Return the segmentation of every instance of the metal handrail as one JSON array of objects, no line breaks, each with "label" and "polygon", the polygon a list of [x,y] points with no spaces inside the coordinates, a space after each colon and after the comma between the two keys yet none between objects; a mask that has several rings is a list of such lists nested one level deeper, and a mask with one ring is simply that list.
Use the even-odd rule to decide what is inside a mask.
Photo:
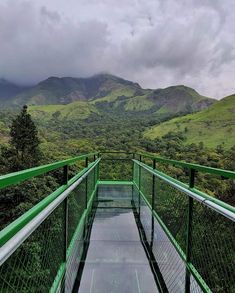
[{"label": "metal handrail", "polygon": [[161,172],[160,172],[137,160],[133,160],[134,162],[155,176],[161,179],[177,189],[181,191],[201,203],[218,212],[233,221],[235,221],[235,208],[221,201],[203,193],[199,191],[198,191],[194,188],[190,188],[185,184]]},{"label": "metal handrail", "polygon": [[213,174],[222,176],[226,178],[235,179],[235,172],[233,171],[220,169],[218,168],[208,167],[197,164],[184,162],[182,161],[173,160],[160,157],[144,153],[136,153],[136,155],[138,155],[142,157],[145,157],[150,159],[155,160],[162,163],[186,168],[191,169],[205,173]]},{"label": "metal handrail", "polygon": [[4,244],[18,232],[27,224],[41,212],[59,196],[75,183],[82,177],[86,174],[88,175],[90,171],[91,170],[99,163],[100,159],[100,158],[94,162],[90,163],[88,167],[83,169],[83,170],[68,181],[68,183],[61,186],[56,190],[41,201],[21,216],[6,227],[2,230],[0,232],[0,246],[4,245]]},{"label": "metal handrail", "polygon": [[[177,250],[186,264],[186,280],[188,280],[187,270],[190,271],[203,289],[203,280],[200,280],[200,276],[191,263],[190,258],[190,227],[192,220],[190,217],[190,209],[193,199],[197,201],[227,218],[235,222],[235,208],[194,188],[195,171],[219,175],[228,178],[235,179],[235,172],[224,170],[183,162],[156,157],[147,154],[138,154],[126,152],[110,152],[99,152],[80,156],[66,160],[5,175],[0,176],[0,189],[26,180],[59,168],[64,167],[64,175],[68,176],[68,166],[81,160],[85,160],[85,168],[71,179],[67,179],[63,181],[58,189],[49,195],[36,205],[0,232],[0,245],[3,245],[0,249],[0,265],[6,261],[12,254],[39,226],[63,201],[67,202],[67,197],[88,175],[99,163],[102,158],[102,154],[112,153],[119,154],[121,153],[133,156],[129,160],[136,164],[150,173],[153,177],[155,176],[177,189],[186,195],[189,202],[188,208],[187,231],[187,245],[185,253],[181,252],[180,247]],[[190,171],[189,181],[188,185],[165,174],[156,169],[156,162],[160,162],[186,168]],[[152,210],[153,214],[158,220],[160,225],[165,226],[153,208],[154,202],[148,204],[146,199],[146,202]],[[153,163],[153,168],[140,161],[142,157],[146,157],[151,159]],[[99,173],[97,170],[97,177],[94,176],[95,184],[94,195],[97,190],[97,184],[99,184]],[[179,247],[170,232],[166,232],[175,247]],[[88,165],[88,157],[94,156],[94,161]],[[153,194],[156,187],[153,179]],[[66,265],[62,271],[62,276],[66,269]],[[140,160],[134,159],[139,155]],[[119,160],[120,158],[114,158],[114,160]],[[67,251],[67,247],[65,244],[65,251]],[[61,280],[61,273],[58,279]],[[65,264],[66,262],[66,252],[65,254]],[[127,160],[125,157],[120,159]],[[95,197],[91,197],[91,201]],[[134,179],[132,184],[135,184]]]},{"label": "metal handrail", "polygon": [[98,155],[98,152],[94,153],[92,153],[85,155],[78,156],[76,157],[61,161],[45,165],[32,168],[25,170],[20,171],[0,176],[0,189],[19,183],[31,178],[44,174],[62,167],[70,165],[87,158]]},{"label": "metal handrail", "polygon": [[87,171],[82,175],[73,183],[68,183],[66,190],[64,191],[56,198],[49,204],[36,216],[16,233],[13,237],[0,248],[0,265],[2,265],[12,254],[36,229],[56,208],[63,201],[88,175],[96,166],[99,163],[100,159],[97,159]]}]

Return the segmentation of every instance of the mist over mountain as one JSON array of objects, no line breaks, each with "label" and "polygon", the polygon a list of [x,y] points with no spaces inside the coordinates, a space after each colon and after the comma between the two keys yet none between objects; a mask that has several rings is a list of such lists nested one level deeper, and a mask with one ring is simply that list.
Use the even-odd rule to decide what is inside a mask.
[{"label": "mist over mountain", "polygon": [[18,85],[6,80],[6,79],[1,78],[0,81],[0,106],[9,105],[11,105],[12,101],[12,98],[21,93],[28,90],[30,88],[26,86],[22,86]]},{"label": "mist over mountain", "polygon": [[[151,114],[159,116],[166,116],[170,114],[185,113],[189,113],[207,108],[215,100],[202,96],[193,89],[182,85],[169,87],[165,89],[142,89],[138,83],[130,81],[108,74],[99,74],[88,78],[59,77],[50,77],[34,86],[30,87],[22,87],[6,81],[0,83],[0,93],[1,97],[0,104],[2,108],[20,107],[25,104],[32,106],[55,105],[67,105],[71,103],[76,103],[72,106],[75,108],[87,107],[86,113],[91,107],[95,108],[97,113],[114,111],[117,115],[125,112],[132,113],[137,113]],[[37,110],[44,111],[43,108]],[[78,115],[77,119],[81,119]],[[81,113],[80,109],[78,112]]]}]

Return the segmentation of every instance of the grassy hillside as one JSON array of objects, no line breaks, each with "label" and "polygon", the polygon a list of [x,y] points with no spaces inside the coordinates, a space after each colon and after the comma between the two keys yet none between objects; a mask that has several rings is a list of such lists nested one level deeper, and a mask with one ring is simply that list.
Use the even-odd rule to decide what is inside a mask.
[{"label": "grassy hillside", "polygon": [[[38,87],[31,89],[24,98],[29,96],[36,91],[38,95],[34,95],[26,102],[30,105],[30,112],[34,118],[48,121],[55,118],[62,121],[69,120],[79,120],[88,118],[94,114],[98,114],[104,116],[109,115],[123,119],[127,117],[132,117],[141,119],[145,118],[145,121],[155,120],[155,122],[172,117],[193,112],[207,107],[214,102],[214,100],[200,95],[193,89],[183,86],[173,86],[168,88],[155,90],[147,89],[143,89],[137,84],[109,75],[102,75],[89,79],[83,79],[83,95],[80,100],[76,96],[76,101],[67,104],[62,103],[60,97],[67,90],[77,86],[81,79],[63,78],[51,78],[39,84]],[[84,86],[87,83],[93,86],[88,91]],[[68,97],[72,97],[71,93],[66,96],[67,102],[69,101]],[[63,83],[67,84],[64,89],[61,88]],[[19,96],[16,100],[17,102],[22,101]],[[44,95],[41,91],[43,85]],[[40,86],[40,91],[37,90]]]},{"label": "grassy hillside", "polygon": [[35,120],[43,120],[47,121],[53,119],[64,120],[76,120],[85,119],[89,117],[91,115],[95,113],[98,114],[98,112],[94,105],[85,101],[78,101],[65,105],[52,105],[34,106],[30,106],[29,108],[29,112]]},{"label": "grassy hillside", "polygon": [[154,139],[160,136],[160,138],[170,132],[182,132],[186,139],[185,142],[186,144],[195,143],[202,141],[206,146],[214,148],[218,145],[222,145],[226,148],[232,147],[235,143],[235,95],[232,95],[221,100],[217,102],[211,106],[207,109],[196,113],[177,118],[171,120],[153,127],[147,130],[144,135],[147,138]]},{"label": "grassy hillside", "polygon": [[[3,84],[8,85],[4,91],[2,86],[2,92],[3,96],[1,96],[1,82],[0,85],[0,108],[5,106],[16,107],[22,106],[25,104],[32,106],[54,105],[48,110],[37,108],[38,112],[46,114],[46,119],[48,119],[48,113],[53,114],[53,108],[57,112],[57,108],[62,109],[56,105],[66,105],[73,103],[77,101],[84,102],[90,102],[87,106],[89,110],[86,110],[82,103],[73,106],[81,109],[76,110],[80,116],[87,118],[91,105],[94,112],[94,106],[98,112],[107,113],[114,115],[119,115],[130,114],[153,115],[153,118],[168,118],[176,115],[189,113],[206,108],[215,101],[202,96],[193,89],[185,86],[173,86],[163,89],[142,89],[139,84],[108,74],[99,74],[89,78],[55,77],[51,77],[26,90],[17,94],[17,85],[9,84],[5,81]],[[11,97],[15,89],[16,96]],[[82,109],[85,111],[83,116]],[[9,94],[11,98],[8,100]],[[8,89],[9,93],[5,91]]]}]

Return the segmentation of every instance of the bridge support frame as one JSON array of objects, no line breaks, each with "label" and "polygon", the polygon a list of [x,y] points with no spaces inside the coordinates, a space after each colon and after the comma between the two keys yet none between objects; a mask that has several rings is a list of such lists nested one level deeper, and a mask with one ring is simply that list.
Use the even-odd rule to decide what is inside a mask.
[{"label": "bridge support frame", "polygon": [[[191,262],[191,258],[192,238],[192,228],[193,208],[193,198],[189,196],[188,199],[188,206],[187,225],[187,230],[186,249],[186,263],[187,265]],[[186,293],[190,292],[190,273],[187,267],[186,266],[185,285],[185,291]],[[190,169],[189,178],[189,188],[194,188],[195,180],[195,171],[194,169]]]}]

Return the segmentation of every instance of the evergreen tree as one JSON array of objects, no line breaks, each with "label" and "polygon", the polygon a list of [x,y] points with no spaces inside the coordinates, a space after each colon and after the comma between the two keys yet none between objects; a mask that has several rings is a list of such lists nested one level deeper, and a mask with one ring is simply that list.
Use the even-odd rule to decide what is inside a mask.
[{"label": "evergreen tree", "polygon": [[[37,128],[31,118],[30,114],[27,113],[27,106],[24,106],[20,113],[12,122],[10,129],[10,137],[9,146],[2,146],[0,156],[0,174],[9,173],[29,168],[40,164],[39,160],[43,157],[39,149],[39,141]],[[19,184],[3,189],[0,194],[0,229],[4,227],[21,215],[46,196],[52,192],[56,188],[57,184],[56,179],[49,175],[44,175],[46,176],[33,178]]]},{"label": "evergreen tree", "polygon": [[7,171],[10,172],[28,168],[35,166],[39,161],[41,156],[40,154],[39,145],[40,141],[39,141],[37,128],[31,118],[31,115],[27,111],[27,106],[25,105],[18,116],[13,120],[10,130],[10,134],[11,138],[10,141],[10,147],[2,149],[2,156],[6,162],[3,165],[7,166]]}]

